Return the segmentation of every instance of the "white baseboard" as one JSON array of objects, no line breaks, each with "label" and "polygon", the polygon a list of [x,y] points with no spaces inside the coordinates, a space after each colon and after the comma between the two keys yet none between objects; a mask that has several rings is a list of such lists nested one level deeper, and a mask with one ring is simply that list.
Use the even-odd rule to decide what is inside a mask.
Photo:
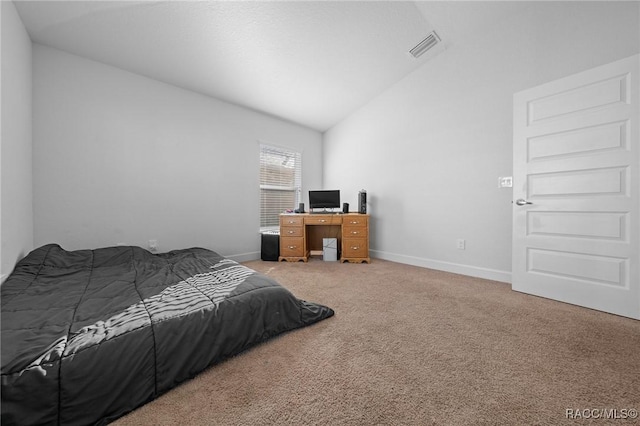
[{"label": "white baseboard", "polygon": [[[392,253],[376,250],[370,250],[371,257],[416,266],[459,274],[496,281],[507,283],[511,284],[511,272],[473,266],[411,256]],[[240,263],[255,260],[261,259],[261,251],[251,252],[224,256]]]},{"label": "white baseboard", "polygon": [[257,260],[261,258],[261,252],[257,251],[255,252],[251,252],[224,256],[235,261],[239,263],[248,261]]},{"label": "white baseboard", "polygon": [[401,263],[432,269],[480,278],[507,283],[511,284],[511,272],[460,264],[429,259],[374,250],[370,250],[371,257]]}]

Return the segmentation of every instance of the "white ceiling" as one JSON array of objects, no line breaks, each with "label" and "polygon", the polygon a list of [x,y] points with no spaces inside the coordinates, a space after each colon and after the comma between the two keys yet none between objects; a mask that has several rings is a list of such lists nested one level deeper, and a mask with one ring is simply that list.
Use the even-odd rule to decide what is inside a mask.
[{"label": "white ceiling", "polygon": [[[327,130],[374,97],[448,47],[496,22],[522,10],[523,2],[393,1],[256,1],[13,1],[33,41],[285,119],[321,131]],[[417,61],[407,52],[435,29],[444,42]]]}]

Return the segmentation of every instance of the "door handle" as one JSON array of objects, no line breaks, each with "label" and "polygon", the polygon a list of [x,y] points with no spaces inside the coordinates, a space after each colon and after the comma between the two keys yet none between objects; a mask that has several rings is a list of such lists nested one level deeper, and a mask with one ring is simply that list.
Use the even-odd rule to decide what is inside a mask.
[{"label": "door handle", "polygon": [[534,204],[533,203],[524,199],[518,199],[514,202],[519,206],[528,205]]}]

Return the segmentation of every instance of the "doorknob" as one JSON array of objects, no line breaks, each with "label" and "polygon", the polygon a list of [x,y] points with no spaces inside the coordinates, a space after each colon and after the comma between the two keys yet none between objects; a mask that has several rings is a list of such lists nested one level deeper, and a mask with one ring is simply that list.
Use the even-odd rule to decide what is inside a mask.
[{"label": "doorknob", "polygon": [[516,204],[520,206],[525,205],[529,205],[533,204],[533,203],[524,199],[517,199],[515,202]]}]

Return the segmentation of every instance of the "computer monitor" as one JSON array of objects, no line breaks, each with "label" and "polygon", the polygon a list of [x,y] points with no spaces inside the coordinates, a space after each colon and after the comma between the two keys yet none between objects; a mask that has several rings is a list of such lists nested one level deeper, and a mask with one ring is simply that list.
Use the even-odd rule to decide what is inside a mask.
[{"label": "computer monitor", "polygon": [[340,208],[340,190],[309,190],[309,205],[311,209],[321,209]]}]

